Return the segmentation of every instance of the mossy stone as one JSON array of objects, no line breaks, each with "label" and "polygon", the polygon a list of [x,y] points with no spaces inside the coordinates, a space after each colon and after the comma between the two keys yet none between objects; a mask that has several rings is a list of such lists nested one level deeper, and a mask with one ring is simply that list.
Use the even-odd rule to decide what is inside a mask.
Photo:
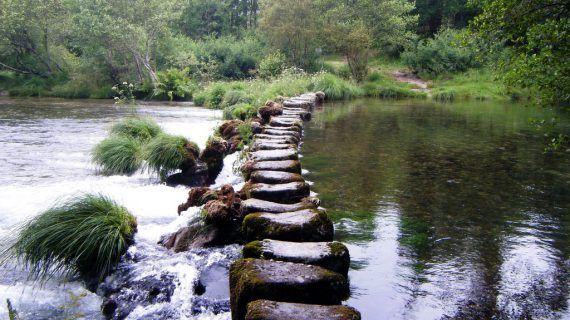
[{"label": "mossy stone", "polygon": [[266,300],[256,300],[248,304],[247,311],[245,318],[247,320],[361,320],[361,315],[357,310],[351,307],[340,305],[327,306],[323,305],[306,304],[286,302],[281,302]]}]

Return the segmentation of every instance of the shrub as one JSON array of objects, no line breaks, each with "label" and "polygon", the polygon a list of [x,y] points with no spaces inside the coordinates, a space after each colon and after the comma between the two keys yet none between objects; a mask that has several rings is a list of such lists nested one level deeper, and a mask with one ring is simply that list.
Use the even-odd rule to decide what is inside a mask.
[{"label": "shrub", "polygon": [[206,106],[210,108],[219,109],[221,106],[225,95],[227,90],[226,84],[224,83],[215,83],[209,90],[207,97],[206,104]]},{"label": "shrub", "polygon": [[460,36],[459,32],[451,29],[443,29],[432,39],[425,40],[417,44],[413,50],[402,53],[403,62],[422,76],[434,77],[444,73],[453,73],[465,71],[469,68],[480,66],[476,60],[474,44],[464,45],[460,44]]},{"label": "shrub", "polygon": [[[158,174],[163,179],[173,172],[183,168],[183,166],[189,162],[194,162],[199,153],[199,149],[197,145],[189,141],[183,136],[168,135],[163,133],[154,138],[144,147],[143,154],[145,160],[147,161],[148,169]],[[193,149],[196,150],[194,154],[189,151]]]},{"label": "shrub", "polygon": [[258,69],[258,73],[261,78],[266,79],[280,75],[284,69],[285,65],[286,58],[281,52],[277,51],[271,53],[266,56],[260,61]]},{"label": "shrub", "polygon": [[169,69],[165,71],[157,72],[158,82],[153,93],[153,97],[162,98],[168,98],[170,101],[175,100],[190,100],[196,88],[196,86],[187,75],[187,70]]},{"label": "shrub", "polygon": [[242,141],[238,147],[241,151],[245,145],[249,145],[251,143],[253,136],[253,132],[252,127],[250,122],[246,122],[239,125],[238,125],[237,129]]},{"label": "shrub", "polygon": [[224,107],[235,105],[241,103],[251,103],[254,99],[244,91],[242,90],[244,89],[238,90],[233,90],[233,89],[226,92],[223,99],[222,106],[226,106]]},{"label": "shrub", "polygon": [[101,167],[104,174],[125,174],[130,175],[137,171],[142,165],[141,143],[134,138],[121,136],[112,136],[102,141],[93,148],[92,155],[92,161],[96,164]]},{"label": "shrub", "polygon": [[106,197],[101,195],[85,194],[71,199],[53,207],[33,218],[20,229],[14,243],[2,253],[5,262],[7,258],[16,258],[23,262],[35,278],[46,279],[59,273],[70,275],[78,274],[87,279],[95,278],[101,282],[105,277],[118,262],[129,246],[134,241],[133,237],[137,227],[136,218],[123,207]]},{"label": "shrub", "polygon": [[231,106],[224,109],[224,119],[229,120],[234,119],[238,119],[244,121],[253,117],[257,116],[257,108],[249,104],[245,103],[241,103],[236,105]]},{"label": "shrub", "polygon": [[155,137],[162,132],[162,128],[151,118],[132,117],[126,118],[112,126],[110,132],[111,134],[120,136],[124,137],[128,137],[144,142],[149,140]]},{"label": "shrub", "polygon": [[208,97],[206,92],[202,91],[194,95],[193,100],[194,104],[198,106],[204,106]]}]

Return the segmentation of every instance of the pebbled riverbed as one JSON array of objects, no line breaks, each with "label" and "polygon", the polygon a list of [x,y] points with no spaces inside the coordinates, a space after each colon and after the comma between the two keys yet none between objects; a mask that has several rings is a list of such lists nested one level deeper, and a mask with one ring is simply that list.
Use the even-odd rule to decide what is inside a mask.
[{"label": "pebbled riverbed", "polygon": [[[226,271],[228,265],[240,253],[237,246],[175,254],[156,244],[161,235],[174,231],[198,214],[196,207],[177,217],[177,206],[187,198],[187,188],[181,187],[174,188],[158,183],[157,178],[143,172],[130,176],[100,176],[90,162],[90,149],[106,136],[106,130],[112,122],[133,113],[154,118],[168,133],[184,135],[203,147],[208,137],[221,118],[221,112],[180,104],[170,105],[149,103],[138,106],[135,111],[125,106],[116,106],[103,101],[73,101],[28,99],[20,100],[0,99],[0,200],[0,237],[7,238],[13,233],[13,228],[60,200],[82,192],[99,192],[108,195],[126,207],[137,217],[139,225],[135,245],[130,248],[125,260],[99,291],[112,291],[118,303],[127,306],[125,315],[129,319],[158,318],[229,319],[229,298]],[[101,296],[86,290],[79,282],[68,279],[55,278],[42,284],[33,283],[25,270],[13,265],[0,269],[0,318],[7,318],[6,299],[10,299],[20,316],[26,319],[63,319],[73,318],[100,319]],[[232,172],[232,165],[237,156],[228,156],[224,170],[216,182],[239,184],[241,179]],[[207,288],[202,296],[195,296],[193,286],[199,279]]]}]

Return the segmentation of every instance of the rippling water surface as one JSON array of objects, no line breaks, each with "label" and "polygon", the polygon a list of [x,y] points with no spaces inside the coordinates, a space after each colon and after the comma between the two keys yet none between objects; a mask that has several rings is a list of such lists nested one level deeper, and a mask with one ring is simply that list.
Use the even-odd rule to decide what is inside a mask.
[{"label": "rippling water surface", "polygon": [[570,252],[570,160],[568,154],[553,156],[543,154],[544,138],[530,128],[528,119],[557,116],[562,124],[568,124],[568,117],[518,105],[480,103],[439,105],[426,102],[396,102],[359,101],[339,104],[325,104],[324,109],[316,112],[305,133],[303,165],[310,173],[307,177],[314,182],[313,188],[335,221],[336,239],[348,243],[352,260],[350,275],[352,295],[348,303],[361,311],[364,319],[549,319],[569,318]]},{"label": "rippling water surface", "polygon": [[[154,318],[168,318],[227,319],[230,313],[218,311],[227,309],[228,291],[225,282],[217,284],[217,292],[203,297],[194,297],[192,286],[202,271],[220,269],[222,274],[230,261],[239,253],[239,247],[233,246],[212,250],[174,254],[155,244],[161,235],[176,230],[197,214],[197,210],[190,210],[177,217],[177,204],[185,201],[187,189],[183,187],[171,188],[157,182],[157,178],[142,172],[131,176],[100,176],[90,162],[90,150],[98,142],[103,139],[110,124],[134,112],[140,115],[153,117],[168,133],[184,135],[196,142],[202,147],[222,116],[219,112],[185,105],[143,104],[133,110],[124,106],[119,107],[104,101],[6,100],[0,102],[0,237],[5,238],[11,234],[13,228],[62,199],[84,192],[99,192],[108,195],[126,207],[137,217],[139,226],[135,245],[129,249],[128,259],[120,267],[122,275],[132,283],[142,279],[149,283],[153,279],[171,290],[170,302],[166,303],[157,298],[151,301],[132,292],[123,292],[134,300],[129,319]],[[56,278],[41,285],[28,280],[27,273],[16,266],[0,268],[0,318],[6,318],[6,298],[10,299],[18,313],[25,319],[79,318],[94,319],[100,318],[101,297],[86,290],[79,282]],[[227,157],[224,170],[216,183],[240,183],[239,178],[234,175],[231,169],[235,157]],[[120,281],[111,277],[107,282]],[[198,300],[207,298],[207,303]]]}]

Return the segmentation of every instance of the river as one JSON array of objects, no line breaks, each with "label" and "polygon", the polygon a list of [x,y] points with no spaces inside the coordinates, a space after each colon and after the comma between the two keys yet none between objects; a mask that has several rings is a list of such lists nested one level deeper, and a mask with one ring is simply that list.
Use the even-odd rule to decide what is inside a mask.
[{"label": "river", "polygon": [[[305,175],[335,223],[336,239],[347,244],[351,253],[351,297],[347,303],[361,311],[364,319],[550,319],[569,318],[570,190],[570,160],[567,155],[551,156],[543,154],[544,140],[528,123],[529,118],[553,117],[552,111],[514,105],[484,102],[476,103],[436,104],[423,101],[385,101],[363,100],[343,103],[329,103],[314,113],[313,121],[307,124],[302,150]],[[82,192],[99,192],[110,196],[137,216],[139,226],[135,245],[131,247],[116,276],[108,277],[106,284],[129,283],[122,295],[133,301],[127,319],[229,319],[226,268],[239,254],[239,245],[174,254],[155,244],[161,235],[176,230],[198,214],[197,208],[176,216],[177,205],[185,200],[187,189],[183,187],[172,188],[159,183],[157,178],[143,172],[130,176],[100,176],[90,162],[90,149],[104,137],[110,124],[132,113],[153,117],[169,133],[184,135],[202,146],[221,118],[221,112],[193,107],[187,104],[144,103],[134,110],[102,101],[80,101],[41,99],[2,99],[0,106],[0,236],[5,239],[14,234],[14,228],[58,201]],[[102,298],[71,279],[55,278],[40,284],[29,279],[26,271],[12,263],[0,269],[0,318],[6,317],[5,301],[9,298],[23,319],[102,318],[99,311]],[[156,281],[169,291],[167,299],[137,296],[136,285]],[[237,156],[229,156],[217,184],[229,183],[238,185],[243,181],[231,171]],[[193,283],[206,274],[213,289],[202,296],[193,295]]]}]

